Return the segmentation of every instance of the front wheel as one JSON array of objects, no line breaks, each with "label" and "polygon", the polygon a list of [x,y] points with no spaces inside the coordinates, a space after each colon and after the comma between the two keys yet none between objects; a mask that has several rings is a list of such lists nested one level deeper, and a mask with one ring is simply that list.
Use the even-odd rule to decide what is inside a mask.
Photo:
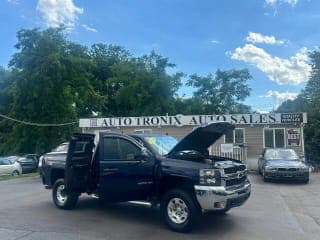
[{"label": "front wheel", "polygon": [[268,180],[266,176],[265,170],[263,168],[262,173],[262,177],[264,182],[268,182]]},{"label": "front wheel", "polygon": [[165,193],[162,199],[161,204],[161,212],[165,222],[168,227],[175,231],[180,232],[185,232],[190,231],[192,227],[196,224],[198,219],[200,215],[200,211],[195,202],[195,198],[193,198],[191,194],[183,190],[179,189],[173,189]]},{"label": "front wheel", "polygon": [[71,209],[75,207],[78,200],[79,195],[75,193],[67,193],[65,189],[64,180],[62,179],[58,179],[55,183],[53,187],[52,194],[54,204],[59,208],[64,209]]}]

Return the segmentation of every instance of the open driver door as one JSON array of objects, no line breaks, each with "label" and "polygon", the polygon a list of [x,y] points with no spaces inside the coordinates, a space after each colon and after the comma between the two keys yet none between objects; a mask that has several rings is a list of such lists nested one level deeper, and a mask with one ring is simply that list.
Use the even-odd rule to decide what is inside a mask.
[{"label": "open driver door", "polygon": [[95,134],[83,134],[77,133],[72,136],[70,140],[69,145],[66,162],[65,171],[65,187],[67,192],[71,193],[82,193],[87,191],[90,184],[92,180],[91,168],[91,164],[93,155],[94,145],[94,140]]}]

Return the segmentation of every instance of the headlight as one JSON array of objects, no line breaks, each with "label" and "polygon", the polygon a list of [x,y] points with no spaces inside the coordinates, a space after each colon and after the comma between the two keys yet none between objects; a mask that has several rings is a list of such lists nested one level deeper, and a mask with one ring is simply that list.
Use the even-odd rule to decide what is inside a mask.
[{"label": "headlight", "polygon": [[220,180],[220,175],[218,170],[212,169],[200,169],[199,172],[199,181],[200,185],[220,185],[221,181]]},{"label": "headlight", "polygon": [[270,166],[265,166],[265,170],[272,171],[278,170],[277,169],[277,168]]},{"label": "headlight", "polygon": [[309,171],[309,167],[305,165],[304,165],[300,167],[300,170],[307,171]]}]

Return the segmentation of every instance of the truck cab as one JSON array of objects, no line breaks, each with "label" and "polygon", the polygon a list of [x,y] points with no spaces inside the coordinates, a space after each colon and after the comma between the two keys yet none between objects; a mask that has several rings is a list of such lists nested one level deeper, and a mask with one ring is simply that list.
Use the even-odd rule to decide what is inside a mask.
[{"label": "truck cab", "polygon": [[129,135],[106,132],[100,132],[99,141],[95,144],[95,135],[89,134],[74,134],[70,139],[63,178],[55,179],[53,186],[53,201],[58,208],[69,209],[74,208],[81,193],[96,194],[104,202],[147,201],[155,206],[159,204],[165,223],[173,230],[183,232],[190,230],[197,222],[202,213],[209,211],[226,212],[232,208],[242,205],[250,196],[251,188],[247,176],[247,171],[245,165],[239,161],[232,159],[209,155],[208,148],[227,131],[235,127],[229,123],[220,122],[198,127],[180,141],[168,135],[140,134]]}]

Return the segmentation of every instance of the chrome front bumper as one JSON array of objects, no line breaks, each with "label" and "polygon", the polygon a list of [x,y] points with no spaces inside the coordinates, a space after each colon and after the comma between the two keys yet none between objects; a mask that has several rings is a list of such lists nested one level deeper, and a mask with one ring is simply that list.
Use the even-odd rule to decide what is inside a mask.
[{"label": "chrome front bumper", "polygon": [[240,186],[233,188],[226,188],[223,186],[204,186],[196,185],[194,186],[197,200],[203,211],[217,210],[221,210],[228,209],[242,205],[249,197],[251,192],[251,185],[249,181],[246,181]]}]

